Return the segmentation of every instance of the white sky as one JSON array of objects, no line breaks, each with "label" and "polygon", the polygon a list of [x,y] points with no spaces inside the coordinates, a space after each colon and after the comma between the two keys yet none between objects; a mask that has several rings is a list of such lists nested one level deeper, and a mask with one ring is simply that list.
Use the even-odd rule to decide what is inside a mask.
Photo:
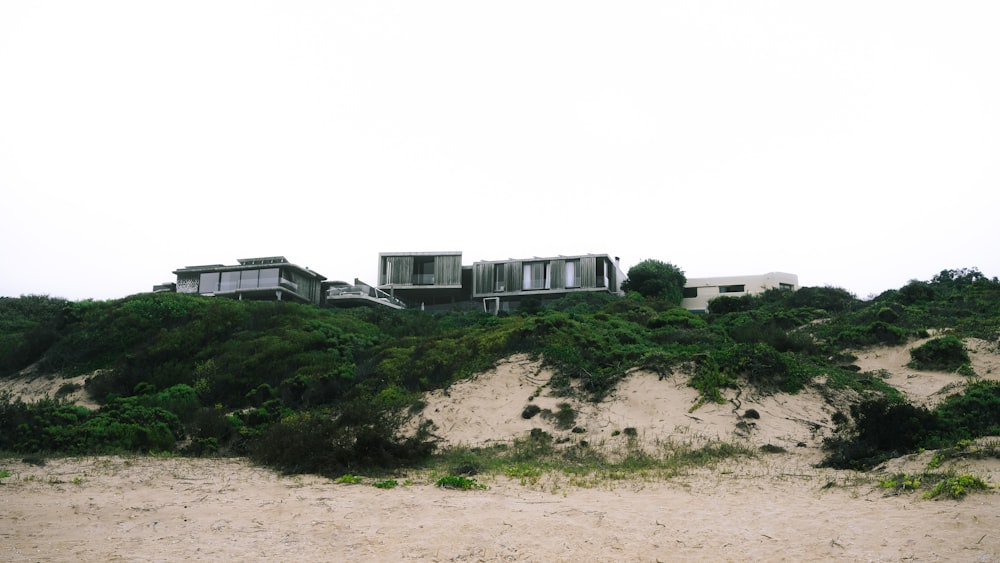
[{"label": "white sky", "polygon": [[1000,275],[1000,31],[1000,2],[839,1],[835,2],[474,2],[28,1],[0,1],[0,295],[45,294],[73,299],[109,299],[149,290],[179,267],[278,254],[333,279],[376,281],[378,252],[461,250],[464,262],[593,252],[621,256],[623,270],[648,257],[671,262],[693,277],[785,271],[798,274],[801,285],[842,287],[862,298],[950,268],[977,267],[989,277]]}]

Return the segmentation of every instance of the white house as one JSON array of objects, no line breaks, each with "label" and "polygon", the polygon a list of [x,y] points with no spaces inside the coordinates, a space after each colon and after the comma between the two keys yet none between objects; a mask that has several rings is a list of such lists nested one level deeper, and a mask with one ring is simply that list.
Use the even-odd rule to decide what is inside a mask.
[{"label": "white house", "polygon": [[707,311],[709,301],[720,296],[737,296],[758,294],[770,289],[781,289],[794,291],[799,288],[797,275],[779,272],[772,272],[760,275],[732,276],[688,279],[685,285],[681,306],[691,311],[698,312],[703,312]]}]

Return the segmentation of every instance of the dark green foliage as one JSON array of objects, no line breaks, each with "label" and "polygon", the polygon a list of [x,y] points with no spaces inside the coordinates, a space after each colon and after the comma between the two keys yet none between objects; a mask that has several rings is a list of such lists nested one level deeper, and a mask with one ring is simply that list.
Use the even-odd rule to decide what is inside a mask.
[{"label": "dark green foliage", "polygon": [[35,362],[59,339],[63,321],[63,310],[68,304],[67,300],[35,295],[16,298],[0,297],[0,377],[13,374]]},{"label": "dark green foliage", "polygon": [[892,345],[897,345],[905,342],[909,335],[905,329],[882,321],[876,321],[864,326],[847,328],[835,336],[836,344],[843,347],[865,347],[879,344]]},{"label": "dark green foliage", "polygon": [[970,362],[970,358],[963,342],[953,335],[947,335],[927,341],[920,346],[910,350],[911,360],[908,365],[914,369],[948,371],[954,371]]},{"label": "dark green foliage", "polygon": [[661,298],[670,303],[677,305],[681,302],[686,279],[683,271],[672,264],[653,259],[646,259],[629,269],[627,278],[622,285],[623,291],[629,292],[634,291],[648,298]]},{"label": "dark green foliage", "polygon": [[962,393],[949,396],[937,406],[935,410],[940,420],[945,440],[973,439],[979,437],[1000,435],[1000,382],[994,381],[969,382]]},{"label": "dark green foliage", "polygon": [[[839,288],[805,288],[713,301],[709,314],[696,315],[675,307],[670,296],[652,297],[633,293],[624,299],[602,293],[578,292],[536,310],[497,318],[477,311],[439,314],[381,309],[327,310],[297,304],[238,301],[172,294],[143,294],[109,302],[68,302],[41,296],[0,300],[0,376],[12,374],[36,362],[43,373],[90,374],[85,389],[104,406],[95,412],[54,401],[26,404],[6,399],[0,406],[0,449],[29,452],[174,451],[196,454],[255,452],[278,467],[335,472],[346,466],[391,465],[419,458],[426,445],[397,436],[398,414],[417,404],[421,392],[444,387],[491,366],[502,357],[522,351],[537,356],[557,372],[550,389],[559,394],[581,393],[594,400],[604,397],[628,371],[640,366],[660,374],[687,377],[705,400],[723,401],[721,389],[748,383],[765,392],[798,390],[815,375],[824,374],[827,385],[847,387],[889,401],[879,409],[869,404],[856,412],[858,420],[843,416],[839,458],[847,466],[859,466],[912,447],[914,443],[895,443],[869,429],[874,419],[890,433],[918,434],[923,448],[963,436],[998,431],[994,389],[969,386],[964,394],[947,399],[928,417],[901,404],[898,393],[876,374],[852,370],[844,349],[900,342],[933,328],[951,328],[956,339],[972,336],[993,340],[1000,336],[1000,283],[969,269],[945,270],[929,282],[915,282],[865,303]],[[555,445],[541,432],[516,446],[517,455],[531,456]],[[365,405],[376,421],[346,417],[353,405]],[[573,447],[571,455],[588,456],[586,448]]]},{"label": "dark green foliage", "polygon": [[156,451],[172,451],[178,439],[184,438],[184,428],[176,414],[161,408],[144,406],[130,399],[114,399],[97,411],[49,400],[29,404],[3,399],[0,403],[0,450],[24,452],[57,452],[74,454],[131,451],[147,452]]},{"label": "dark green foliage", "polygon": [[926,408],[914,406],[906,402],[894,401],[881,397],[851,406],[852,428],[845,418],[840,419],[845,422],[840,427],[838,436],[825,440],[824,447],[830,452],[823,465],[843,469],[868,469],[886,460],[915,450],[932,439],[941,430],[937,416]]},{"label": "dark green foliage", "polygon": [[356,400],[344,404],[337,410],[326,409],[300,412],[286,417],[263,432],[251,449],[251,458],[260,463],[289,472],[308,472],[332,477],[361,469],[390,469],[419,462],[432,453],[434,446],[425,427],[412,436],[399,436],[401,419],[396,412],[377,408],[365,401]]},{"label": "dark green foliage", "polygon": [[536,415],[541,412],[541,408],[534,404],[528,404],[523,410],[521,415],[523,419],[531,419]]},{"label": "dark green foliage", "polygon": [[568,403],[563,402],[557,405],[558,410],[554,414],[553,416],[556,422],[556,427],[562,430],[567,430],[573,428],[577,417],[577,413],[573,407]]},{"label": "dark green foliage", "polygon": [[824,443],[830,453],[823,464],[833,467],[867,469],[887,459],[923,448],[938,448],[964,440],[1000,434],[1000,381],[970,382],[962,393],[949,396],[932,411],[902,401],[883,398],[868,400],[851,407],[851,420],[842,414],[834,420],[838,427],[838,435]]}]

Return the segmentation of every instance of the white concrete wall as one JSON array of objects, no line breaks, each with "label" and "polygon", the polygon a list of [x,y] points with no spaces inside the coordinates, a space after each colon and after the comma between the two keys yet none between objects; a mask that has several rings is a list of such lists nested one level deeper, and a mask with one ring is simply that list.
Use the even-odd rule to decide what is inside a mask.
[{"label": "white concrete wall", "polygon": [[[737,297],[762,293],[768,289],[777,288],[784,286],[794,290],[799,288],[797,275],[779,272],[772,272],[761,275],[730,276],[706,278],[692,278],[687,280],[686,289],[697,288],[697,297],[683,298],[680,306],[692,311],[706,311],[710,300],[716,298],[721,295]],[[720,287],[744,285],[744,292],[721,292]]]}]

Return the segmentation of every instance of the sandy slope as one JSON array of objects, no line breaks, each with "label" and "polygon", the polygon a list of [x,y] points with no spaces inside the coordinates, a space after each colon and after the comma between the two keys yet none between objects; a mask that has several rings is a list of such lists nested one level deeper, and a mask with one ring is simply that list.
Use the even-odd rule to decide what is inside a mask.
[{"label": "sandy slope", "polygon": [[[783,446],[787,453],[762,455],[666,480],[603,481],[588,489],[571,483],[565,475],[551,475],[532,487],[502,478],[481,477],[490,489],[463,492],[437,489],[426,474],[401,475],[413,482],[385,491],[363,484],[347,485],[312,476],[285,477],[236,459],[127,458],[107,457],[51,460],[41,468],[15,459],[0,460],[0,467],[13,473],[0,484],[0,561],[324,560],[329,561],[824,561],[1000,561],[1000,492],[991,491],[961,500],[924,500],[912,493],[889,497],[877,482],[880,474],[921,471],[933,452],[904,457],[869,475],[815,468],[821,439],[830,432],[833,408],[818,387],[794,395],[754,396],[745,391],[729,395],[740,402],[690,409],[697,397],[679,375],[665,378],[642,372],[631,373],[602,404],[572,401],[582,433],[557,430],[552,419],[520,416],[528,403],[553,411],[566,399],[548,396],[546,384],[551,374],[524,356],[515,356],[479,376],[428,396],[423,416],[434,420],[436,433],[445,444],[479,445],[508,440],[536,428],[610,449],[624,439],[623,429],[634,427],[642,442],[723,440]],[[859,355],[858,364],[866,371],[882,371],[916,400],[929,402],[962,376],[908,371],[906,350],[884,348]],[[994,461],[953,461],[943,469],[975,473],[990,482],[1000,481],[1000,466]],[[996,377],[997,349],[984,342],[973,354],[976,373]],[[760,418],[742,417],[748,408],[758,411]]]}]

